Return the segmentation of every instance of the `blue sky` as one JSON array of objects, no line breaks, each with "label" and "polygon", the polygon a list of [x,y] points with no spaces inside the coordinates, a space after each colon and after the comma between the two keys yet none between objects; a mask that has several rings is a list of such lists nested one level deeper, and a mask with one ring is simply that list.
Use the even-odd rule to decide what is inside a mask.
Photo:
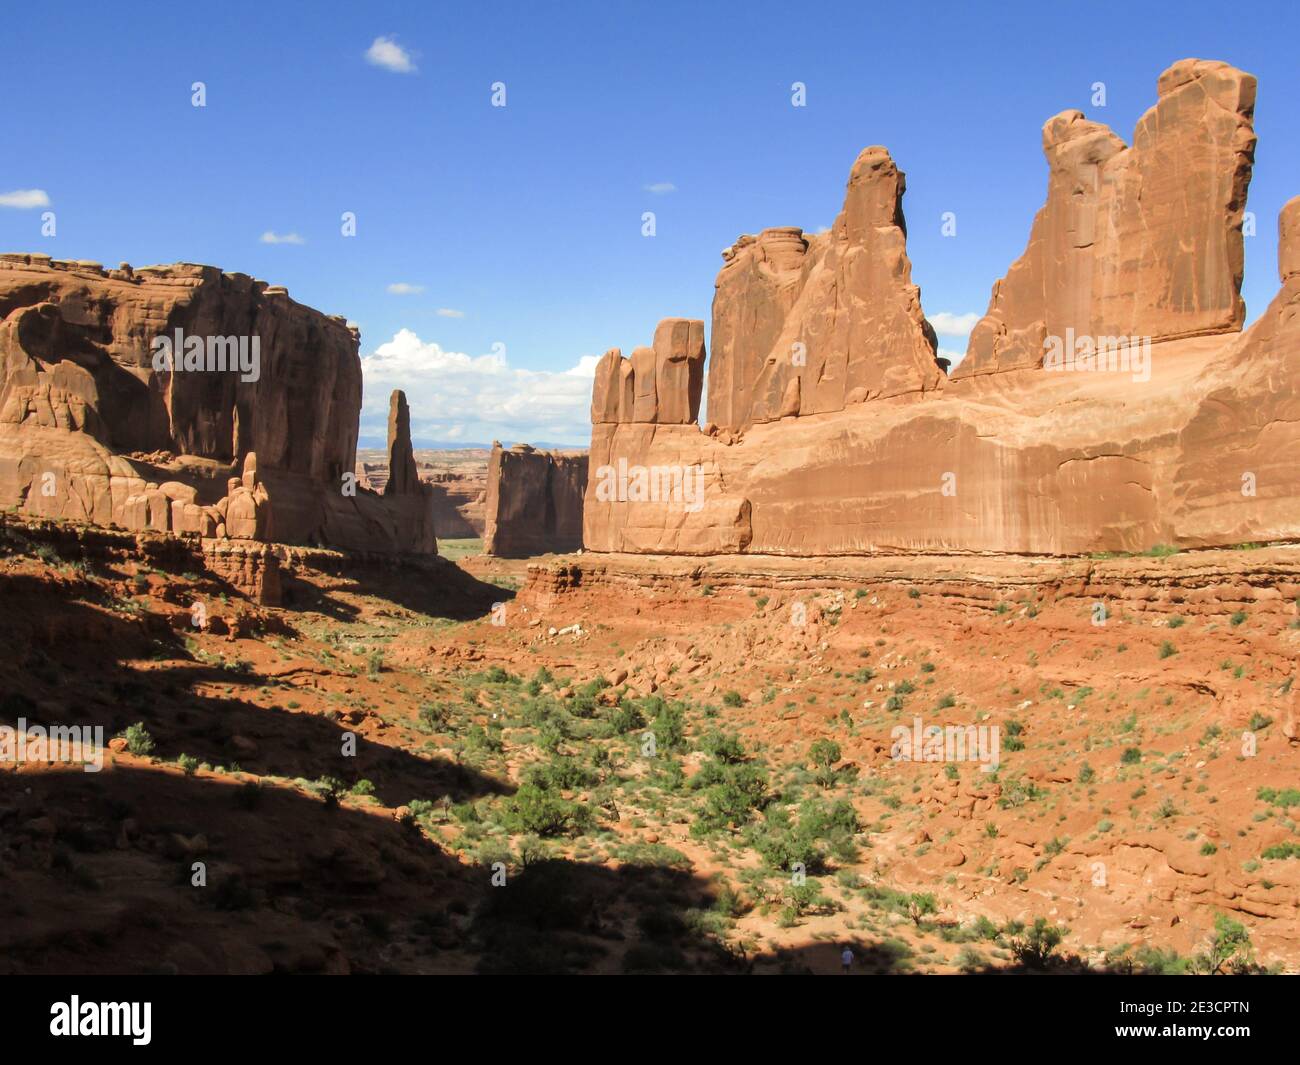
[{"label": "blue sky", "polygon": [[[362,436],[381,434],[389,387],[407,387],[420,440],[526,439],[586,444],[590,361],[610,347],[648,343],[657,320],[674,314],[708,319],[720,252],[741,233],[789,223],[819,230],[835,218],[851,162],[864,145],[884,143],[908,175],[909,252],[928,316],[982,314],[992,285],[1021,251],[1047,183],[1038,130],[1055,112],[1077,106],[1128,141],[1164,67],[1184,56],[1224,59],[1259,77],[1256,167],[1249,200],[1260,233],[1247,241],[1246,300],[1253,318],[1276,292],[1276,212],[1300,187],[1300,72],[1294,59],[1300,8],[1296,3],[915,3],[902,10],[866,3],[545,3],[496,0],[489,4],[150,4],[54,3],[9,11],[0,45],[0,83],[7,108],[0,194],[42,189],[50,207],[0,207],[0,249],[133,264],[200,261],[286,285],[296,300],[359,323],[368,381]],[[40,214],[56,211],[57,237],[42,237]],[[357,237],[340,236],[342,212],[356,212]],[[792,82],[807,84],[807,107],[790,106]],[[957,213],[957,237],[940,236],[943,212]],[[206,83],[207,107],[191,107],[192,82]],[[491,107],[492,83],[505,82],[507,107]],[[656,237],[641,236],[641,214],[656,212]],[[1089,103],[1096,81],[1106,83],[1107,107]],[[965,336],[947,335],[940,347],[964,351]],[[268,243],[266,233],[302,241]]]}]

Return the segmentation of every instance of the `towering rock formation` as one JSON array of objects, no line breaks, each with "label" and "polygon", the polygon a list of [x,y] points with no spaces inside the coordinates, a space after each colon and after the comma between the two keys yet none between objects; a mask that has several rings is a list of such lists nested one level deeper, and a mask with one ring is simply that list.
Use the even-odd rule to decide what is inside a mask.
[{"label": "towering rock formation", "polygon": [[[714,442],[697,427],[705,356],[702,321],[676,318],[662,320],[655,332],[653,346],[637,348],[629,360],[617,348],[607,352],[596,367],[592,407],[593,433],[583,515],[584,543],[597,549],[708,553],[742,550],[750,539],[748,505],[720,493],[718,465],[704,460],[704,450]],[[652,454],[659,460],[653,468],[642,461]]]},{"label": "towering rock formation", "polygon": [[864,149],[851,168],[843,209],[828,232],[807,239],[798,228],[767,229],[757,238],[743,236],[724,255],[725,263],[717,279],[713,308],[713,357],[709,377],[709,421],[729,430],[786,416],[827,413],[870,399],[936,389],[945,375],[936,361],[936,336],[921,312],[919,289],[911,283],[902,207],[905,179],[884,147]]},{"label": "towering rock formation", "polygon": [[410,431],[410,415],[408,402],[403,391],[394,390],[390,398],[387,437],[388,475],[383,491],[384,496],[389,496],[412,493],[419,488],[420,482],[414,457]]},{"label": "towering rock formation", "polygon": [[284,288],[196,264],[105,270],[97,263],[56,261],[41,255],[4,255],[0,257],[0,503],[41,514],[137,528],[389,550],[432,550],[431,528],[409,501],[398,508],[367,492],[349,494],[344,475],[354,469],[362,385],[357,333],[342,318],[326,316],[291,300]]},{"label": "towering rock formation", "polygon": [[1240,330],[1245,311],[1240,295],[1243,267],[1242,220],[1256,141],[1252,126],[1256,79],[1221,62],[1183,60],[1168,68],[1158,80],[1158,103],[1139,120],[1131,149],[1103,124],[1086,120],[1080,111],[1063,111],[1043,126],[1043,148],[1049,167],[1047,202],[1034,221],[1026,251],[994,287],[988,312],[971,333],[967,355],[953,374],[953,380],[1042,365],[1047,337],[1142,337],[1157,342]]},{"label": "towering rock formation", "polygon": [[[902,220],[887,211],[896,172],[880,150],[868,149],[855,165],[845,209],[829,237],[804,238],[797,230],[768,230],[733,247],[718,282],[709,391],[710,425],[670,424],[637,418],[638,366],[611,353],[600,364],[593,396],[593,445],[584,522],[587,550],[699,554],[742,551],[797,555],[937,551],[1002,551],[1046,554],[1145,550],[1159,543],[1203,546],[1300,538],[1300,251],[1300,209],[1294,200],[1280,218],[1282,291],[1258,322],[1242,335],[1240,224],[1252,162],[1254,79],[1221,63],[1184,60],[1160,75],[1157,105],[1140,121],[1132,148],[1073,111],[1056,117],[1045,128],[1050,190],[1024,255],[995,288],[989,312],[973,332],[967,359],[943,388],[931,388],[930,336],[921,324],[901,245]],[[1136,338],[1122,359],[1079,358],[1056,372],[1041,365],[1052,338]],[[786,353],[800,339],[807,341],[807,366],[792,365]],[[698,477],[702,494],[674,491]]]},{"label": "towering rock formation", "polygon": [[484,553],[504,557],[525,557],[553,552],[571,552],[582,547],[583,501],[588,471],[588,457],[584,454],[537,450],[526,444],[518,444],[506,451],[495,441],[488,468],[484,539]]},{"label": "towering rock formation", "polygon": [[591,412],[593,424],[626,424],[695,425],[698,416],[702,390],[705,353],[703,321],[671,318],[662,320],[656,329],[652,346],[635,348],[630,360],[623,357],[619,349],[612,349],[603,356],[596,368]]}]

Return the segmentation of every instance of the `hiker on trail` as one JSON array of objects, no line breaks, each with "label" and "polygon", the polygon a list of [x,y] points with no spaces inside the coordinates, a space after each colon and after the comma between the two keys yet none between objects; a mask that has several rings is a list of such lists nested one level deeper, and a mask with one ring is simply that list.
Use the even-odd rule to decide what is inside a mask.
[{"label": "hiker on trail", "polygon": [[843,971],[846,975],[850,973],[854,960],[854,952],[846,945],[841,955],[841,960]]}]

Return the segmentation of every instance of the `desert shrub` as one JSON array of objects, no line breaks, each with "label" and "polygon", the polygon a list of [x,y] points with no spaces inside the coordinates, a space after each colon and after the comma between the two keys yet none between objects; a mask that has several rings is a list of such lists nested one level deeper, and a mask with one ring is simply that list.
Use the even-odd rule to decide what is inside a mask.
[{"label": "desert shrub", "polygon": [[466,731],[460,745],[461,749],[470,753],[489,754],[499,753],[505,748],[500,728],[493,728],[485,729],[477,724],[473,724]]},{"label": "desert shrub", "polygon": [[1034,782],[1017,778],[1005,783],[998,801],[1001,808],[1011,808],[1018,807],[1041,798],[1044,793]]},{"label": "desert shrub", "polygon": [[724,693],[722,699],[725,706],[734,708],[742,705],[743,699],[738,691],[730,690]]},{"label": "desert shrub", "polygon": [[733,734],[724,734],[717,730],[713,730],[702,737],[699,744],[701,750],[708,754],[718,762],[725,764],[738,764],[744,761],[746,756],[743,746],[739,738]]},{"label": "desert shrub", "polygon": [[855,834],[861,829],[852,803],[844,800],[829,804],[818,798],[810,798],[801,803],[794,818],[784,807],[776,807],[769,811],[762,826],[752,829],[747,840],[771,868],[789,872],[796,863],[803,865],[806,871],[819,872],[825,870],[828,847],[841,861],[853,861],[856,856]]},{"label": "desert shrub", "polygon": [[819,738],[811,744],[808,754],[810,764],[815,767],[829,768],[841,760],[842,752],[840,745],[832,740],[825,738]]},{"label": "desert shrub", "polygon": [[1249,933],[1243,924],[1221,913],[1215,916],[1214,932],[1205,952],[1197,956],[1192,963],[1192,967],[1198,974],[1209,975],[1220,974],[1229,966],[1239,969],[1248,968],[1251,962],[1252,948]]},{"label": "desert shrub", "polygon": [[137,722],[126,729],[124,735],[127,742],[127,749],[131,754],[139,756],[146,756],[154,750],[155,745],[154,741],[142,722]]},{"label": "desert shrub", "polygon": [[691,829],[692,835],[702,835],[746,824],[754,812],[764,807],[771,799],[766,771],[753,764],[729,765],[713,762],[704,795],[704,805]]},{"label": "desert shrub", "polygon": [[651,724],[651,729],[655,736],[656,750],[660,752],[673,752],[685,750],[685,709],[683,705],[676,702],[669,704],[660,700],[657,712]]},{"label": "desert shrub", "polygon": [[1270,804],[1279,806],[1284,809],[1300,805],[1300,789],[1293,788],[1279,789],[1268,787],[1261,787],[1257,792],[1257,799]]},{"label": "desert shrub", "polygon": [[338,778],[326,775],[321,777],[310,785],[311,789],[317,793],[323,800],[328,808],[338,807],[340,799],[347,791],[347,786]]},{"label": "desert shrub", "polygon": [[644,727],[646,723],[646,719],[641,709],[629,700],[622,700],[611,711],[607,719],[608,725],[613,735],[620,735]]},{"label": "desert shrub", "polygon": [[590,812],[586,807],[565,799],[534,783],[528,782],[520,786],[514,795],[501,800],[499,818],[502,825],[511,833],[526,833],[542,837],[581,833],[589,827],[592,820]]},{"label": "desert shrub", "polygon": [[937,903],[934,895],[930,893],[913,893],[908,897],[907,908],[907,915],[918,928],[924,918],[937,913]]},{"label": "desert shrub", "polygon": [[525,781],[544,790],[573,790],[594,785],[598,782],[597,774],[585,768],[573,758],[564,756],[556,756],[548,762],[530,766],[525,775]]},{"label": "desert shrub", "polygon": [[418,718],[420,725],[425,731],[432,732],[438,731],[446,726],[451,716],[451,707],[445,703],[429,703],[421,704],[418,714]]},{"label": "desert shrub", "polygon": [[1049,924],[1046,918],[1038,917],[1029,928],[1022,928],[1011,936],[1009,946],[1013,955],[1019,963],[1029,968],[1041,970],[1048,968],[1056,959],[1055,955],[1068,929]]}]

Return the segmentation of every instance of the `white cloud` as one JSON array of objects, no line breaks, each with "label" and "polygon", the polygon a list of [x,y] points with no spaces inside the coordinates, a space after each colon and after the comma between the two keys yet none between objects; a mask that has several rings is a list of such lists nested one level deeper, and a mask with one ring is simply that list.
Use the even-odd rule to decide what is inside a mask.
[{"label": "white cloud", "polygon": [[417,71],[411,53],[396,43],[395,37],[380,36],[376,38],[365,53],[365,58],[368,63],[396,73],[411,73]]},{"label": "white cloud", "polygon": [[424,292],[424,286],[402,282],[398,282],[387,285],[387,293],[395,295],[414,295]]},{"label": "white cloud", "polygon": [[974,312],[963,314],[954,314],[947,311],[928,316],[930,322],[937,334],[948,336],[967,336],[978,322],[982,316]]},{"label": "white cloud", "polygon": [[439,308],[436,312],[439,317],[457,319],[464,318],[466,312],[450,308]]},{"label": "white cloud", "polygon": [[670,182],[659,182],[644,186],[644,190],[655,195],[665,195],[677,191],[676,186]]},{"label": "white cloud", "polygon": [[305,239],[296,233],[278,234],[273,231],[268,230],[261,235],[260,242],[267,244],[283,244],[300,245],[305,244]]},{"label": "white cloud", "polygon": [[582,356],[572,368],[561,372],[529,370],[511,367],[504,353],[475,356],[445,350],[433,342],[426,342],[409,329],[403,329],[362,359],[365,388],[361,430],[364,436],[381,437],[385,434],[389,396],[394,387],[405,390],[411,407],[412,433],[416,439],[490,441],[494,438],[582,444],[590,438],[590,401],[597,355]]},{"label": "white cloud", "polygon": [[937,356],[948,360],[950,365],[950,370],[954,368],[961,362],[965,355],[965,351],[955,351],[939,347],[937,351]]},{"label": "white cloud", "polygon": [[5,193],[0,193],[0,207],[27,209],[49,206],[50,202],[48,195],[43,189],[29,189],[27,190],[17,190]]}]

